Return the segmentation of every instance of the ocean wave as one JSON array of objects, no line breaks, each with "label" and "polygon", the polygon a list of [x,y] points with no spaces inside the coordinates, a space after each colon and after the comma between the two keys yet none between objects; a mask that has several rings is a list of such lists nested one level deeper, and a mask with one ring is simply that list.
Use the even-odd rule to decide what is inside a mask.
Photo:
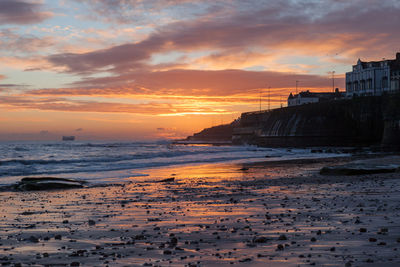
[{"label": "ocean wave", "polygon": [[115,162],[134,160],[140,159],[163,158],[169,158],[196,155],[200,157],[203,155],[219,153],[227,153],[225,152],[233,153],[249,151],[264,151],[262,150],[256,150],[253,148],[246,149],[240,148],[239,149],[219,150],[206,150],[200,151],[196,150],[192,151],[184,150],[175,150],[151,152],[129,154],[127,155],[121,155],[101,156],[87,157],[71,159],[10,159],[0,160],[0,166],[5,165],[19,164],[24,165],[32,165],[39,164],[37,165],[58,164],[72,164],[79,163],[83,164],[88,163]]},{"label": "ocean wave", "polygon": [[[257,158],[262,159],[293,155],[295,156],[308,151],[291,149],[293,150],[269,148],[261,148],[253,146],[205,146],[173,145],[169,143],[123,142],[105,142],[47,143],[34,142],[0,145],[0,177],[12,177],[34,175],[44,175],[81,173],[96,173],[112,171],[123,171],[144,168],[160,167],[185,164],[196,164],[232,161],[243,159]],[[22,149],[13,149],[17,147]]]},{"label": "ocean wave", "polygon": [[225,156],[211,158],[195,159],[183,159],[175,161],[163,161],[155,162],[157,161],[137,162],[131,162],[123,164],[115,165],[104,164],[93,166],[90,165],[86,166],[66,166],[59,168],[55,168],[51,169],[47,168],[43,169],[35,168],[17,168],[5,170],[0,170],[0,176],[17,176],[40,175],[68,174],[77,173],[87,172],[93,173],[97,172],[120,171],[134,169],[138,169],[160,167],[171,166],[176,165],[210,163],[222,162],[235,160],[242,159],[247,159],[254,158],[254,155],[245,157],[243,156],[231,157],[233,156]]}]

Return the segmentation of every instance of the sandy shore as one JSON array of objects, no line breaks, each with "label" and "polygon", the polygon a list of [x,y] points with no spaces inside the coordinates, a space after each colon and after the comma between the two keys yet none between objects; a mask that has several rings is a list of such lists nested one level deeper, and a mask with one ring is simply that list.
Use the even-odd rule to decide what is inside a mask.
[{"label": "sandy shore", "polygon": [[[234,165],[216,165],[179,167],[149,171],[150,176],[121,185],[45,192],[0,192],[0,264],[12,266],[221,266],[235,265],[246,266],[400,266],[400,181],[398,173],[379,174],[356,176],[322,176],[317,173],[322,166],[341,163],[332,160],[327,162],[299,162],[274,164]],[[399,157],[368,159],[371,164],[400,162]],[[175,182],[163,183],[153,182],[175,176]]]}]

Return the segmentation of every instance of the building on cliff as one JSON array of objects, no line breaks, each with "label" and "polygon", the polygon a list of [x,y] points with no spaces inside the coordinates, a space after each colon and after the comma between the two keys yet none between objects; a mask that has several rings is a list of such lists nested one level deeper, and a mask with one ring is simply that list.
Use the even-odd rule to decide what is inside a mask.
[{"label": "building on cliff", "polygon": [[291,92],[290,94],[287,101],[288,101],[288,106],[296,106],[301,105],[326,101],[342,98],[344,95],[341,91],[340,93],[338,88],[337,87],[334,93],[328,92],[310,92],[309,90],[300,92],[301,93],[293,95]]},{"label": "building on cliff", "polygon": [[400,90],[400,53],[396,53],[396,59],[388,60],[364,62],[359,59],[356,65],[353,65],[353,70],[346,73],[346,97],[359,96],[369,96],[373,95],[378,96],[387,93],[396,92]]}]

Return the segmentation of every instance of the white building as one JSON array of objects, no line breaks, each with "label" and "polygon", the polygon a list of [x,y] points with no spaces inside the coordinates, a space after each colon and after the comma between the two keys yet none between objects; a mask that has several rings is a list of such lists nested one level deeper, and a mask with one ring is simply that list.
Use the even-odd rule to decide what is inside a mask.
[{"label": "white building", "polygon": [[339,92],[340,91],[337,87],[334,93],[324,92],[310,92],[309,90],[300,92],[301,93],[293,95],[291,92],[288,98],[288,106],[295,106],[324,101],[327,101],[340,98],[343,97],[343,93]]},{"label": "white building", "polygon": [[353,65],[353,72],[346,72],[346,96],[351,97],[355,95],[359,96],[376,95],[381,95],[386,92],[398,91],[400,88],[399,80],[400,72],[400,53],[396,53],[396,59],[390,60],[363,62],[359,59],[356,65]]}]

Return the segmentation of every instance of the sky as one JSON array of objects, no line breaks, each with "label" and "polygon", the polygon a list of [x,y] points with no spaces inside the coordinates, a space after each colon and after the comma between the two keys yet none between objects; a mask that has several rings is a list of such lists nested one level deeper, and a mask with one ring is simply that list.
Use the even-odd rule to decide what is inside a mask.
[{"label": "sky", "polygon": [[74,135],[81,140],[153,140],[182,138],[208,127],[230,122],[239,117],[242,112],[258,110],[261,102],[261,109],[285,107],[288,94],[296,91],[296,80],[299,90],[332,91],[332,72],[336,87],[343,91],[345,74],[359,58],[366,61],[394,58],[396,52],[400,51],[400,2],[396,0],[216,0],[0,0],[0,140],[60,140],[62,135]]}]

